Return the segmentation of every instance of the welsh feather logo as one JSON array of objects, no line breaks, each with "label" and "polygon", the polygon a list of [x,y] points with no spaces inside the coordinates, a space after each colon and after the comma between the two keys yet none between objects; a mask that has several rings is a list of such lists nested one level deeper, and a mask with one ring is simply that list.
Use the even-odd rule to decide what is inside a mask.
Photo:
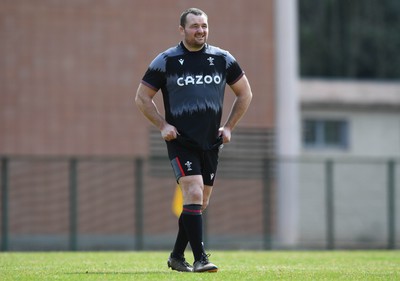
[{"label": "welsh feather logo", "polygon": [[187,171],[192,171],[192,167],[190,166],[192,166],[192,162],[188,161],[184,164],[187,168]]}]

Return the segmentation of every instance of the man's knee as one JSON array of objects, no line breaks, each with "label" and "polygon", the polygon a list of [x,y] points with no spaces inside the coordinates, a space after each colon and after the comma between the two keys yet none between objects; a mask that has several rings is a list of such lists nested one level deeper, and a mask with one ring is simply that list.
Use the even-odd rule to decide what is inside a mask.
[{"label": "man's knee", "polygon": [[187,177],[182,177],[179,182],[182,189],[182,191],[184,199],[184,204],[203,204],[203,187],[202,180],[201,176],[185,176]]},{"label": "man's knee", "polygon": [[194,204],[203,204],[203,196],[201,188],[197,186],[191,186],[186,192],[186,197],[185,194],[184,192],[184,197],[188,198],[187,199],[188,202],[185,203]]}]

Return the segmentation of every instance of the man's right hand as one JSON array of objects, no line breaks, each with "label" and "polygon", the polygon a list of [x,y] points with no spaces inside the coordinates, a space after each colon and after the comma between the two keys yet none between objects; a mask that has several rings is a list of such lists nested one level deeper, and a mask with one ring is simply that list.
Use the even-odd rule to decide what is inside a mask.
[{"label": "man's right hand", "polygon": [[162,128],[161,130],[161,134],[162,138],[166,141],[170,141],[176,139],[179,134],[176,128],[173,126],[169,124],[165,124]]}]

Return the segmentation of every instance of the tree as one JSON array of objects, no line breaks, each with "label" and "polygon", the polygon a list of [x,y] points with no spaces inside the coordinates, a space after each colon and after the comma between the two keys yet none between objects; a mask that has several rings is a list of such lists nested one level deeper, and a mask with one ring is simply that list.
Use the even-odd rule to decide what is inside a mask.
[{"label": "tree", "polygon": [[306,77],[350,78],[371,79],[400,79],[400,57],[399,53],[400,43],[400,1],[396,0],[321,0],[317,1],[311,0],[299,0],[300,38],[300,76]]}]

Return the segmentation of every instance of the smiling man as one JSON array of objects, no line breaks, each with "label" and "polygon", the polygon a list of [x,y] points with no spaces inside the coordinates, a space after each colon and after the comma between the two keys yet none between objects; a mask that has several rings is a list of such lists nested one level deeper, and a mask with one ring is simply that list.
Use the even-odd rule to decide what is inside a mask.
[{"label": "smiling man", "polygon": [[[179,44],[159,54],[151,63],[138,87],[135,100],[138,107],[147,119],[160,130],[161,136],[166,142],[169,158],[177,181],[182,189],[183,199],[183,210],[178,222],[179,228],[174,248],[168,260],[168,266],[174,270],[188,272],[218,272],[218,267],[210,262],[204,248],[202,212],[206,209],[209,202],[217,172],[219,150],[231,140],[231,133],[248,108],[252,98],[252,92],[248,81],[243,71],[233,56],[227,51],[207,44],[208,32],[208,17],[201,9],[191,8],[181,13],[179,31],[183,38]],[[221,126],[222,110],[226,83],[236,96],[226,122]],[[153,101],[154,96],[161,88],[165,111],[165,117],[161,115]],[[185,261],[184,253],[188,243],[190,243],[194,258],[193,267]]]}]

